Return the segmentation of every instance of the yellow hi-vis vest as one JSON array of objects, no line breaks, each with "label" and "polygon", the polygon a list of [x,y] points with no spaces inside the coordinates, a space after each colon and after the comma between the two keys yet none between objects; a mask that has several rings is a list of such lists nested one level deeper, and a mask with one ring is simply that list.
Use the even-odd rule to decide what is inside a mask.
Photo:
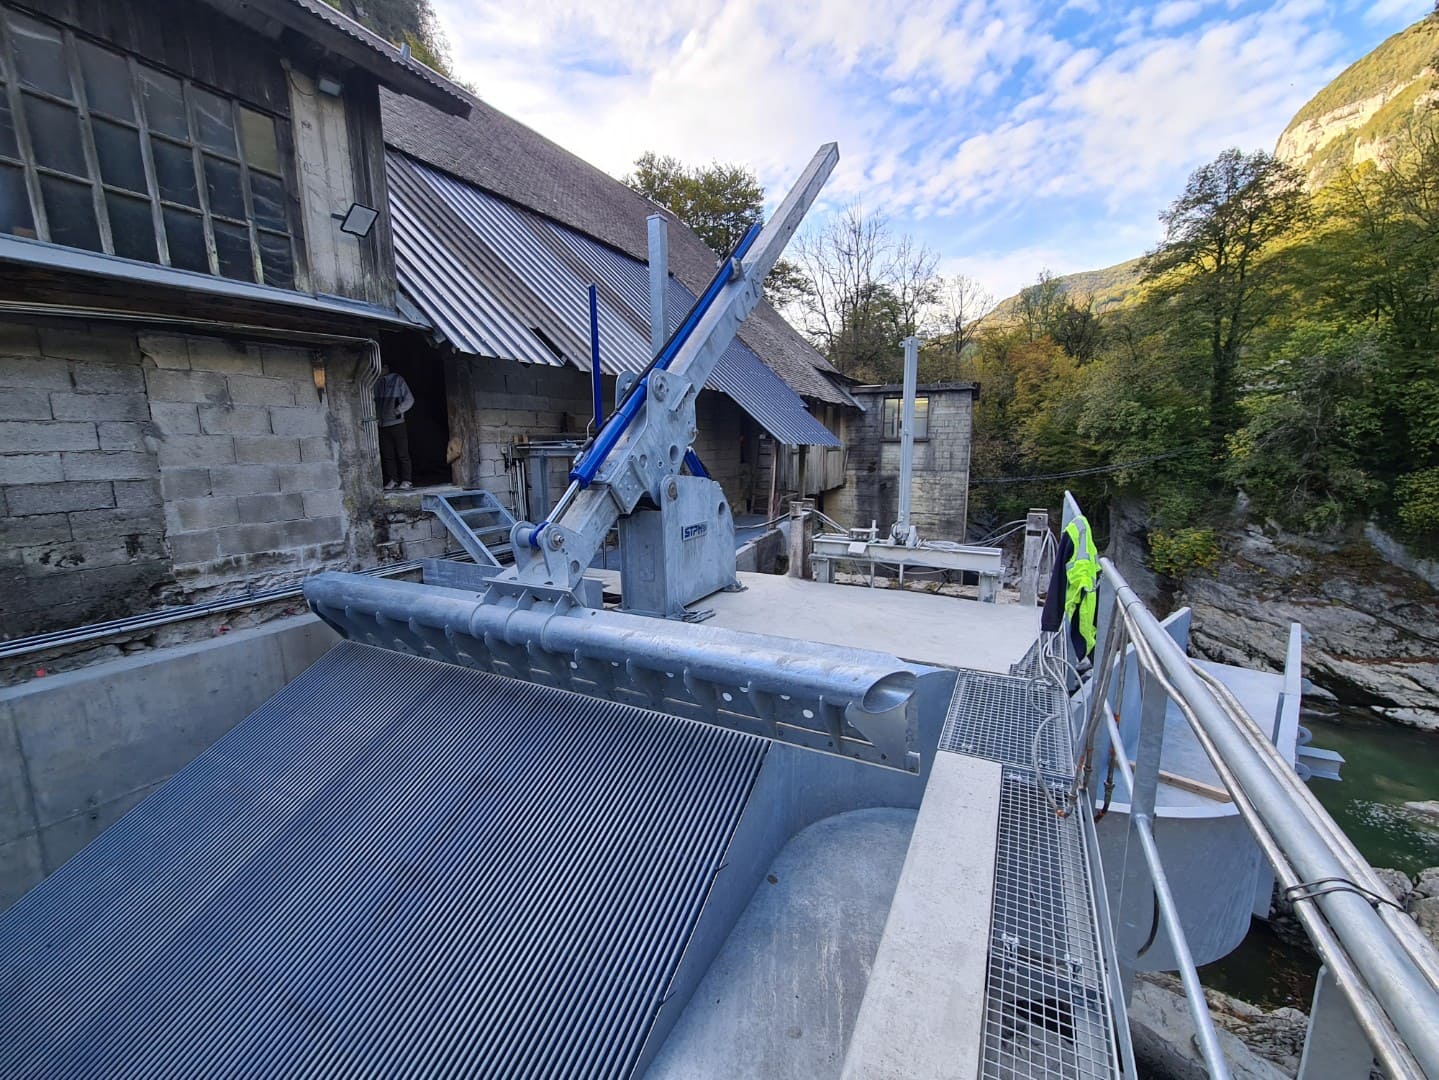
[{"label": "yellow hi-vis vest", "polygon": [[1077,627],[1086,645],[1086,655],[1093,654],[1097,637],[1097,587],[1099,564],[1093,543],[1089,524],[1083,515],[1078,515],[1065,528],[1065,535],[1071,540],[1072,552],[1066,567],[1065,622],[1069,623],[1078,612]]}]

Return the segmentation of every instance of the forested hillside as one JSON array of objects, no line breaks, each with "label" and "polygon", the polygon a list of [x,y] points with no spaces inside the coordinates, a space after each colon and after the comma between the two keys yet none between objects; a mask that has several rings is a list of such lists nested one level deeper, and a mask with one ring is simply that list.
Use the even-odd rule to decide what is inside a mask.
[{"label": "forested hillside", "polygon": [[[1016,298],[1012,318],[983,326],[958,373],[980,381],[971,505],[979,515],[1008,521],[1067,484],[1097,513],[1117,493],[1133,494],[1149,508],[1151,565],[1176,574],[1217,557],[1212,525],[1242,501],[1257,515],[1310,534],[1332,533],[1360,520],[1375,520],[1424,552],[1439,548],[1439,108],[1418,109],[1372,159],[1337,168],[1327,184],[1311,192],[1302,173],[1269,153],[1229,151],[1197,171],[1161,218],[1166,238],[1140,265],[1141,280],[1125,304],[1101,310],[1046,276]],[[944,341],[930,348],[935,367],[947,355]]]}]

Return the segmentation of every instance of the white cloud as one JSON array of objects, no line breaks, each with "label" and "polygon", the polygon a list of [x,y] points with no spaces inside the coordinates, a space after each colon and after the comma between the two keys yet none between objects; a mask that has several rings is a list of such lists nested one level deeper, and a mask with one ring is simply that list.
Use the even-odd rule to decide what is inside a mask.
[{"label": "white cloud", "polygon": [[[1172,0],[1157,7],[1139,0],[1125,10],[1074,0],[1058,9],[1039,0],[660,0],[641,9],[611,0],[576,6],[572,0],[434,0],[453,47],[457,69],[487,100],[616,176],[649,148],[693,162],[720,160],[748,163],[778,196],[821,141],[839,140],[843,159],[824,196],[827,207],[860,198],[953,259],[960,250],[984,252],[994,283],[1029,280],[1046,263],[1057,273],[1132,257],[1152,242],[1156,212],[1175,195],[1189,171],[1227,146],[1269,147],[1294,111],[1333,74],[1418,10],[1417,0],[1379,0],[1347,15],[1321,0],[1232,0],[1206,8],[1196,0]],[[1373,7],[1391,12],[1370,25]]]}]

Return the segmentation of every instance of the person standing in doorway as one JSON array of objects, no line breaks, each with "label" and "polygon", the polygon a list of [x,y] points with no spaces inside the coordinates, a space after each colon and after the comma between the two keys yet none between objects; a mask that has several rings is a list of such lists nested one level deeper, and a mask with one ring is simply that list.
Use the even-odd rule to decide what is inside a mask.
[{"label": "person standing in doorway", "polygon": [[404,414],[415,405],[415,399],[404,378],[382,363],[381,376],[375,388],[375,401],[384,489],[412,489],[412,469]]}]

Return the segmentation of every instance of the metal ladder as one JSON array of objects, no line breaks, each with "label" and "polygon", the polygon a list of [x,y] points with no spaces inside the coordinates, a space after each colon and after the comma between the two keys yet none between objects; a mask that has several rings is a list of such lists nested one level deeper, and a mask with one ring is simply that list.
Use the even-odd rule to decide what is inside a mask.
[{"label": "metal ladder", "polygon": [[516,521],[508,509],[488,490],[472,490],[456,493],[423,495],[422,508],[433,513],[477,564],[499,566],[513,561],[510,533]]}]

